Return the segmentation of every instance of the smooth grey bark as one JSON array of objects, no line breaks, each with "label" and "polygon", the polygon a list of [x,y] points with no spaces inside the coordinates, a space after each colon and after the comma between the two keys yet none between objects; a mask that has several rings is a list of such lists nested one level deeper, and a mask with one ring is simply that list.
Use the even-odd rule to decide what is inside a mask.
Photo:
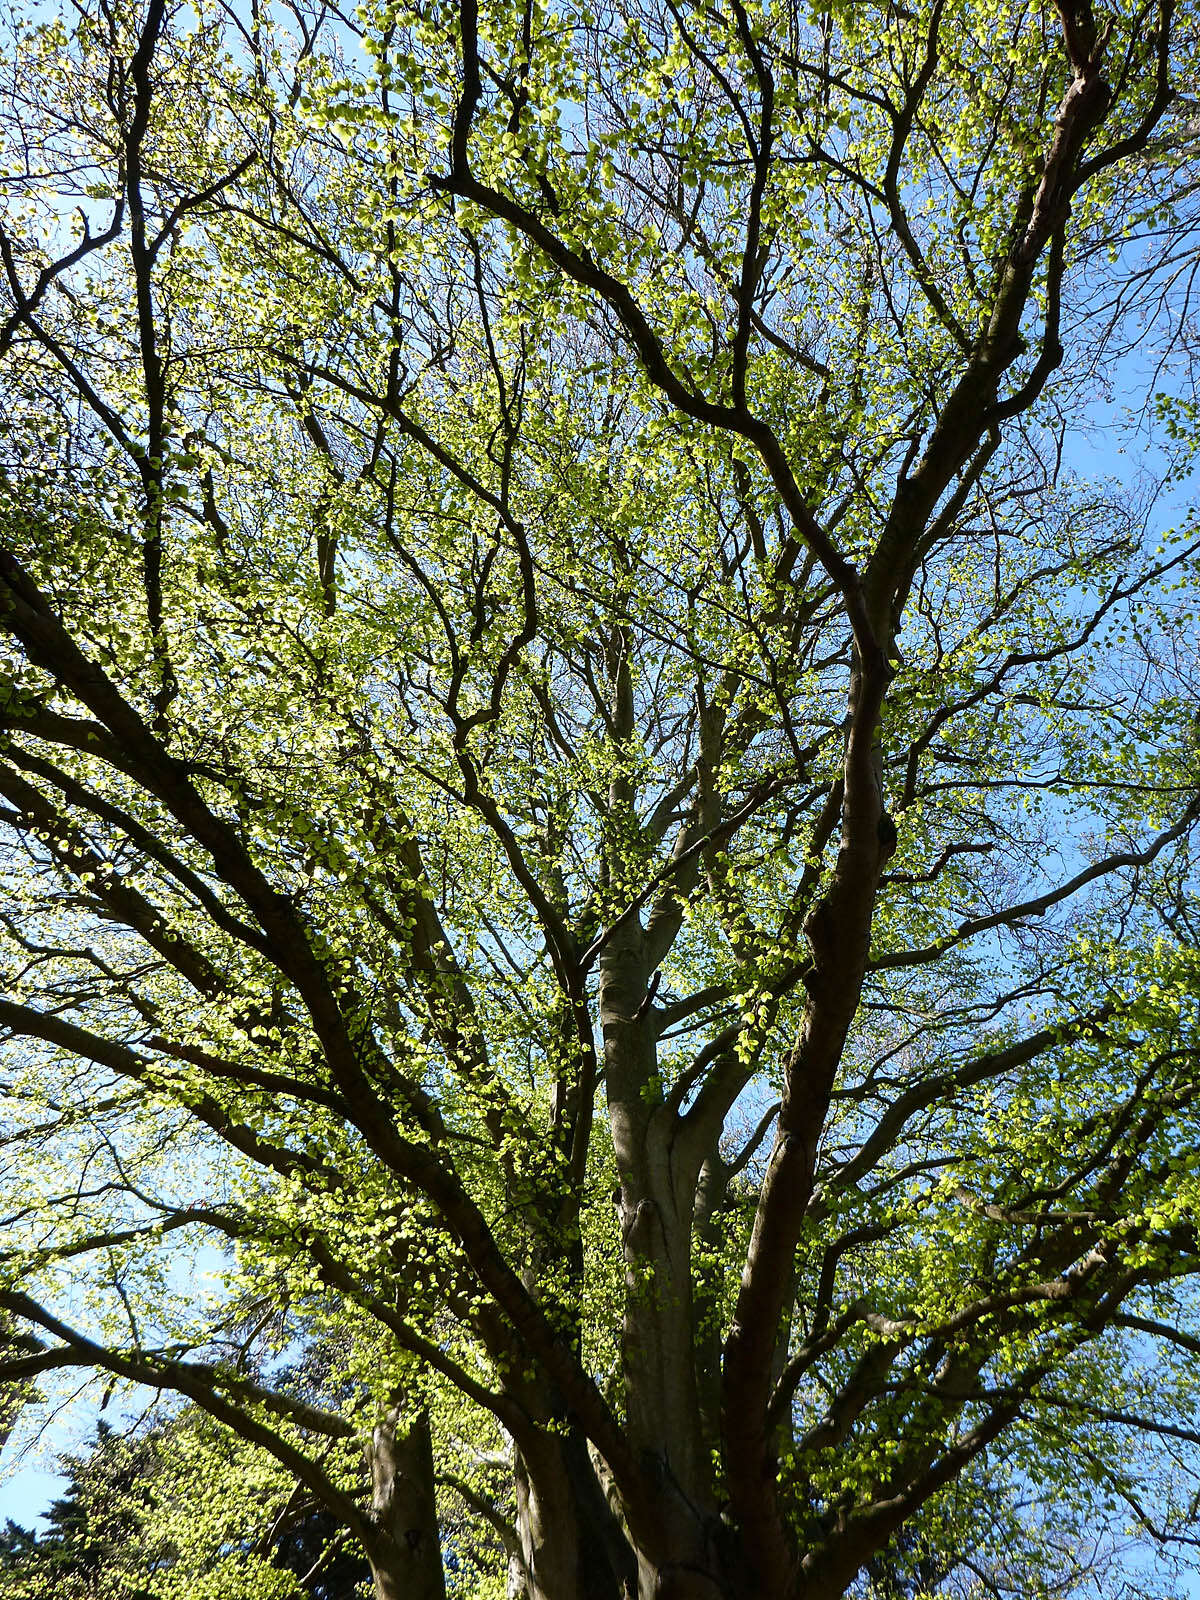
[{"label": "smooth grey bark", "polygon": [[[670,1156],[671,1121],[662,1103],[642,929],[633,918],[600,959],[600,1005],[610,1117],[620,1184],[618,1204],[624,1267],[624,1308],[621,1351],[628,1435],[661,1497],[660,1528],[661,1551],[653,1562],[703,1570],[712,1556],[706,1548],[717,1519],[697,1388],[692,1296],[691,1247],[693,1192],[679,1183]],[[646,1570],[640,1592],[659,1593]]]},{"label": "smooth grey bark", "polygon": [[541,1433],[518,1451],[515,1464],[516,1518],[522,1568],[519,1591],[529,1600],[632,1600],[637,1581],[634,1557],[590,1459],[585,1438],[574,1428],[563,1434]]},{"label": "smooth grey bark", "polygon": [[700,1338],[697,1324],[712,1310],[693,1290],[693,1229],[696,1224],[696,1174],[673,1140],[676,1113],[663,1102],[645,936],[635,918],[612,939],[600,962],[600,1010],[614,1151],[621,1180],[618,1202],[625,1277],[621,1354],[627,1432],[648,1477],[654,1502],[654,1546],[639,1545],[637,1563],[638,1600],[740,1600],[748,1567],[717,1503],[706,1426],[714,1422],[715,1340]]},{"label": "smooth grey bark", "polygon": [[433,1458],[428,1414],[422,1411],[411,1424],[404,1426],[398,1412],[392,1411],[375,1429],[366,1454],[372,1483],[372,1537],[367,1553],[373,1576],[375,1600],[445,1600],[445,1584],[435,1498]]}]

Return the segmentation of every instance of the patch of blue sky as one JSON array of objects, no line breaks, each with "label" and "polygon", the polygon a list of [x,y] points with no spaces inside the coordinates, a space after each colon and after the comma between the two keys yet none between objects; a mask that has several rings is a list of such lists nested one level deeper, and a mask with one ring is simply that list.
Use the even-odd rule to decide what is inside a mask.
[{"label": "patch of blue sky", "polygon": [[[48,1403],[30,1405],[22,1412],[0,1456],[0,1525],[9,1520],[29,1529],[42,1523],[53,1500],[62,1494],[67,1482],[59,1464],[64,1456],[86,1453],[95,1436],[97,1423],[103,1419],[117,1429],[133,1428],[158,1405],[162,1395],[144,1386],[124,1386],[108,1399],[108,1381],[101,1375],[80,1379],[78,1371],[69,1371],[53,1388],[42,1380]],[[199,1241],[187,1246],[165,1240],[157,1248],[170,1253],[165,1276],[172,1292],[198,1301],[214,1291],[226,1260],[221,1250]],[[77,1268],[81,1280],[86,1271],[86,1259]]]}]

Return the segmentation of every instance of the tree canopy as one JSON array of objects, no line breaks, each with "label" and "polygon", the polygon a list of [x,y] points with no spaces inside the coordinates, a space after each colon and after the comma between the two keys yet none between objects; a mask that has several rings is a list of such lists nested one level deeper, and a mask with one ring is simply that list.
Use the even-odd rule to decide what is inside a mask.
[{"label": "tree canopy", "polygon": [[502,1592],[529,1600],[830,1600],[848,1593],[1067,1593],[1102,1566],[1140,1593],[1131,1537],[1173,1559],[1195,1545],[1199,934],[1193,896],[1200,801],[1195,520],[1182,501],[1193,450],[1199,14],[1170,0],[818,0],[363,0],[77,0],[57,12],[8,0],[0,174],[0,1028],[4,1029],[0,1376],[22,1397],[81,1376],[179,1395],[326,1514],[369,1563],[377,1600]]}]

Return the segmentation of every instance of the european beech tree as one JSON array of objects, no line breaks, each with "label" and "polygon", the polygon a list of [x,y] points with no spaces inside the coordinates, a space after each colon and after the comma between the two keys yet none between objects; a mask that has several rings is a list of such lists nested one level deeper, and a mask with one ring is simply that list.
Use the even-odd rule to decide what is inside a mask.
[{"label": "european beech tree", "polygon": [[2,1375],[24,1399],[82,1377],[180,1395],[238,1436],[366,1554],[379,1600],[441,1600],[447,1580],[537,1600],[820,1600],[911,1580],[1060,1593],[1131,1533],[1167,1553],[1195,1526],[1198,1013],[1196,533],[1179,491],[1195,433],[1190,368],[1200,14],[1171,0],[818,0],[363,0],[78,0],[57,10],[16,0],[6,19],[0,249],[0,1025],[4,1032]]}]

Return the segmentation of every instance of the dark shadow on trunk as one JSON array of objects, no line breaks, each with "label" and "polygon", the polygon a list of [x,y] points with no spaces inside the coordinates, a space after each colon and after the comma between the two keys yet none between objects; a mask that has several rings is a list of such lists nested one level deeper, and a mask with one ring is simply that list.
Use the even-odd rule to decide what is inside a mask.
[{"label": "dark shadow on trunk", "polygon": [[607,1499],[582,1435],[573,1429],[565,1434],[542,1433],[517,1455],[515,1475],[518,1532],[523,1563],[526,1600],[629,1600],[637,1593],[637,1564],[620,1524]]}]

